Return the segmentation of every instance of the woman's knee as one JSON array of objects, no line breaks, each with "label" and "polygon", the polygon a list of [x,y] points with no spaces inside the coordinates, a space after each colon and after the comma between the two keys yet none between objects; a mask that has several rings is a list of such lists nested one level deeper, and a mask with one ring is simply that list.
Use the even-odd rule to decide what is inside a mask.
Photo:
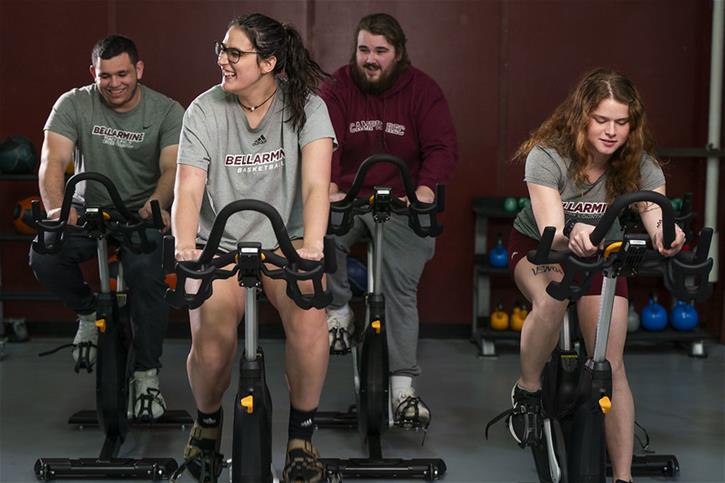
[{"label": "woman's knee", "polygon": [[221,374],[227,371],[231,363],[234,356],[234,347],[229,344],[225,344],[205,342],[197,342],[192,339],[192,345],[190,353],[190,357],[194,365],[201,368],[206,372],[217,374]]},{"label": "woman's knee", "polygon": [[548,321],[553,325],[560,325],[563,320],[565,314],[568,307],[568,301],[559,301],[547,295],[536,298],[532,301],[532,312],[539,319]]},{"label": "woman's knee", "polygon": [[[305,344],[311,344],[319,337],[321,332],[327,333],[327,328],[323,311],[314,309],[304,310],[297,307],[292,307],[289,311],[288,315],[284,318],[284,325],[286,334],[288,339],[292,337],[296,340]],[[326,336],[325,341],[327,342]]]}]

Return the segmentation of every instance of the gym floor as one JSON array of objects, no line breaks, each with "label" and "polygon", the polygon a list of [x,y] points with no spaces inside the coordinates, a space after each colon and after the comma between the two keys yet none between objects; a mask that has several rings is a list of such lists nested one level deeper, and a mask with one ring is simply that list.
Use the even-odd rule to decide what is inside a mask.
[{"label": "gym floor", "polygon": [[[386,457],[443,457],[448,467],[444,482],[537,482],[530,452],[518,449],[501,423],[494,427],[489,442],[482,437],[486,422],[507,407],[511,386],[518,372],[518,358],[514,348],[503,350],[497,358],[478,358],[473,345],[458,339],[427,339],[420,341],[420,363],[424,371],[417,388],[432,409],[433,421],[425,443],[421,448],[422,433],[392,429],[383,437],[383,452]],[[672,348],[634,348],[625,357],[636,401],[638,421],[649,431],[653,451],[677,455],[681,470],[679,481],[695,483],[725,482],[725,346],[708,344],[708,359],[689,358],[684,351]],[[103,437],[100,431],[90,428],[80,431],[65,424],[69,415],[80,409],[93,408],[95,376],[73,373],[70,350],[39,359],[37,354],[67,341],[56,339],[36,339],[23,344],[12,344],[7,347],[8,357],[0,363],[0,483],[34,482],[33,464],[38,457],[97,457]],[[289,404],[282,369],[283,340],[262,340],[267,362],[267,377],[275,406],[273,443],[274,466],[279,474],[283,465]],[[190,341],[172,338],[165,343],[161,384],[169,408],[195,412],[185,373],[185,358]],[[133,429],[121,450],[120,457],[173,457],[180,461],[188,429]],[[352,402],[352,357],[332,357],[321,409],[342,410]],[[323,457],[364,457],[357,432],[319,430],[314,439]],[[227,416],[222,451],[231,454],[231,416]],[[231,407],[234,389],[227,390],[225,408]],[[663,481],[667,479],[639,477],[637,483]],[[228,481],[226,471],[219,481]],[[193,481],[187,476],[180,481]]]}]

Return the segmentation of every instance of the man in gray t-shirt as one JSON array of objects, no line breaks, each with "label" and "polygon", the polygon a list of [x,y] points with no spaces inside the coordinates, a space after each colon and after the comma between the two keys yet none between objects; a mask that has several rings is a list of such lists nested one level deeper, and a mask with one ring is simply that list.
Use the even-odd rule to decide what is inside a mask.
[{"label": "man in gray t-shirt", "polygon": [[[140,84],[144,67],[132,40],[119,35],[112,35],[99,41],[93,49],[90,70],[94,84],[68,91],[57,100],[44,127],[45,134],[39,173],[39,187],[48,218],[58,218],[63,198],[66,167],[73,161],[76,172],[97,172],[111,179],[127,207],[144,219],[151,218],[151,200],[157,200],[161,208],[164,225],[169,226],[169,209],[172,201],[178,146],[183,110],[179,103]],[[135,359],[133,393],[133,409],[135,417],[154,420],[163,414],[166,405],[159,391],[158,371],[168,316],[164,295],[166,289],[161,268],[161,235],[158,230],[147,230],[147,235],[156,245],[156,250],[148,254],[135,254],[121,243],[120,254],[129,288],[131,320],[135,327],[134,341]],[[97,331],[96,324],[96,297],[85,282],[78,264],[96,255],[96,242],[87,237],[69,236],[58,254],[39,254],[31,250],[30,263],[36,277],[78,315],[80,324],[73,343],[77,370],[92,367],[96,358]],[[82,182],[77,185],[68,222],[74,224],[87,207],[104,207],[111,204],[105,188],[97,183]]]}]

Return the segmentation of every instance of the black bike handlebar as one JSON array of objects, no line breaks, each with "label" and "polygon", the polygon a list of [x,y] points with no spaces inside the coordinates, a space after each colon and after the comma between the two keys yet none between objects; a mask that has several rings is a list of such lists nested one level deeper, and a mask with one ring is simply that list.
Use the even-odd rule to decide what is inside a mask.
[{"label": "black bike handlebar", "polygon": [[[91,181],[100,183],[104,186],[113,204],[113,209],[109,210],[104,209],[100,215],[105,223],[102,229],[94,228],[92,236],[96,238],[102,238],[109,232],[120,234],[125,244],[133,251],[139,253],[149,253],[155,249],[155,243],[148,240],[145,233],[146,228],[162,229],[164,225],[158,200],[151,200],[152,219],[148,220],[142,219],[127,208],[111,179],[99,173],[93,172],[84,172],[73,175],[66,183],[59,219],[44,219],[39,201],[32,202],[33,226],[37,229],[38,235],[31,245],[37,253],[57,253],[61,248],[66,232],[83,233],[91,234],[86,215],[79,217],[79,224],[73,225],[68,223],[69,216],[76,185],[82,181]],[[133,239],[133,233],[138,233],[138,240]]]},{"label": "black bike handlebar", "polygon": [[613,224],[618,218],[623,209],[634,203],[643,201],[655,203],[661,208],[662,212],[663,243],[666,248],[669,248],[675,239],[675,220],[673,207],[669,199],[665,196],[659,193],[652,191],[638,191],[621,195],[614,200],[608,207],[604,214],[590,235],[590,239],[593,245],[598,245],[602,240]]},{"label": "black bike handlebar", "polygon": [[[638,267],[661,272],[667,289],[680,300],[702,300],[708,297],[713,289],[707,278],[714,262],[707,256],[712,236],[712,228],[703,228],[696,250],[692,252],[680,252],[672,257],[664,257],[651,247],[644,253]],[[555,227],[546,227],[543,233],[537,249],[529,252],[526,257],[530,262],[538,265],[549,264],[560,264],[564,266],[564,277],[561,282],[551,282],[547,287],[547,293],[559,300],[569,299],[574,301],[585,294],[590,285],[592,275],[611,267],[617,261],[617,257],[605,258],[601,252],[590,258],[579,257],[570,252],[554,252],[551,248],[556,231]],[[674,211],[670,202],[664,195],[651,191],[640,191],[622,195],[612,202],[590,235],[590,239],[593,245],[599,245],[623,209],[636,202],[646,201],[656,203],[662,210],[663,246],[670,247],[675,237],[675,224]]]},{"label": "black bike handlebar", "polygon": [[[164,238],[163,255],[164,269],[167,273],[175,272],[177,276],[176,290],[167,290],[166,300],[171,306],[177,308],[198,308],[212,293],[212,282],[216,279],[225,279],[239,273],[239,250],[215,257],[227,222],[230,216],[241,211],[254,211],[268,217],[283,256],[279,255],[272,250],[260,250],[263,263],[259,264],[259,271],[274,279],[284,279],[287,283],[287,294],[300,307],[304,309],[326,307],[332,300],[331,292],[323,288],[322,279],[325,273],[331,273],[336,270],[335,245],[331,236],[324,237],[323,260],[317,261],[304,259],[298,254],[291,241],[284,223],[277,210],[267,203],[256,200],[237,200],[224,207],[215,218],[208,241],[199,258],[195,261],[176,261],[174,256],[175,240],[171,235]],[[200,280],[201,285],[195,294],[186,293],[185,283],[188,278]],[[299,282],[311,281],[313,285],[313,294],[303,294],[299,287]],[[222,268],[231,264],[235,265],[230,269]],[[270,264],[278,268],[271,269],[265,265]]]},{"label": "black bike handlebar", "polygon": [[336,202],[331,203],[328,231],[336,235],[342,235],[348,232],[354,223],[354,215],[368,213],[373,209],[371,202],[368,198],[357,198],[369,169],[376,164],[389,164],[395,166],[399,171],[409,206],[396,198],[391,199],[391,211],[397,214],[408,216],[410,228],[421,237],[437,237],[442,231],[442,226],[437,221],[436,214],[444,210],[445,187],[441,185],[436,185],[435,203],[425,203],[418,200],[409,170],[404,161],[395,156],[387,154],[377,154],[369,157],[360,165],[350,188],[343,199]]}]

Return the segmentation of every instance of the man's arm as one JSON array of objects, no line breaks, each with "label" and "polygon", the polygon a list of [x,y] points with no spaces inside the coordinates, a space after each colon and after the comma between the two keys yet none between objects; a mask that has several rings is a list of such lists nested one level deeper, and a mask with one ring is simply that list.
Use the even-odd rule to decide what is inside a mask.
[{"label": "man's arm", "polygon": [[162,216],[165,230],[169,227],[170,221],[168,210],[174,198],[173,193],[176,174],[176,161],[178,150],[178,144],[164,147],[161,151],[159,159],[160,176],[156,188],[142,208],[139,211],[139,215],[145,219],[150,219],[152,215],[151,208],[151,200],[158,200],[162,212]]},{"label": "man's arm", "polygon": [[452,175],[458,159],[458,150],[456,132],[446,99],[437,84],[430,80],[430,84],[423,93],[421,109],[417,114],[419,141],[422,153],[422,163],[418,176],[416,194],[422,202],[432,202],[434,198],[434,192],[436,184],[443,184],[449,180]]},{"label": "man's arm", "polygon": [[[46,130],[44,134],[44,140],[41,151],[41,164],[39,170],[39,188],[44,207],[47,213],[48,218],[54,219],[59,217],[64,194],[65,180],[65,171],[68,164],[72,161],[75,145],[73,141],[62,135]],[[75,224],[77,217],[76,209],[71,209],[69,216],[69,224]]]}]

